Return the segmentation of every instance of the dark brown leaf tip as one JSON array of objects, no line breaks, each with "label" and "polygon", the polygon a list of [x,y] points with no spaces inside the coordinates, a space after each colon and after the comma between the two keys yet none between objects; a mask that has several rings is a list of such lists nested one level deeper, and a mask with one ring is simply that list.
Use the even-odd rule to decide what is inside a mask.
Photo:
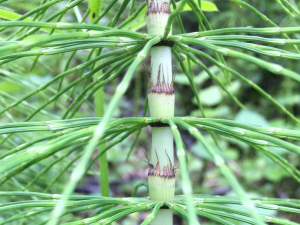
[{"label": "dark brown leaf tip", "polygon": [[175,178],[175,169],[172,165],[171,161],[166,151],[167,156],[169,159],[170,165],[164,166],[162,170],[160,170],[159,159],[156,151],[155,151],[157,158],[157,163],[155,169],[152,163],[150,164],[149,162],[150,169],[148,173],[148,177],[151,176],[158,176],[162,178],[169,179]]},{"label": "dark brown leaf tip", "polygon": [[[170,2],[167,0],[163,0],[157,1],[159,0],[153,1],[155,0],[150,0],[148,4],[147,1],[147,0],[146,1],[147,5],[148,5],[148,9],[146,13],[146,16],[150,14],[154,14],[161,13],[169,14],[171,13],[170,6]],[[156,1],[156,5],[155,3]]]},{"label": "dark brown leaf tip", "polygon": [[[167,84],[166,82],[164,73],[162,67],[161,63],[159,66],[157,82],[155,86],[153,86],[152,75],[151,73],[149,79],[150,84],[149,91],[148,89],[148,94],[151,93],[158,93],[162,94],[173,95],[174,93],[174,89],[173,85],[175,77],[176,76],[172,76],[172,79],[170,83],[167,80]],[[162,76],[162,82],[161,79],[161,74]]]}]

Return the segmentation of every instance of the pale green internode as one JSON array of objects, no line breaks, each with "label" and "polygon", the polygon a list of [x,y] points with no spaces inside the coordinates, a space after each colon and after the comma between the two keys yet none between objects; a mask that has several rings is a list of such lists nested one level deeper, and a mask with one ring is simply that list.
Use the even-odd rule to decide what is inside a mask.
[{"label": "pale green internode", "polygon": [[151,48],[151,65],[152,73],[150,76],[150,85],[154,86],[152,87],[153,89],[156,84],[157,86],[157,82],[161,82],[160,83],[164,81],[166,85],[170,88],[173,84],[172,85],[173,77],[172,70],[171,49],[170,47],[166,46],[155,46]]},{"label": "pale green internode", "polygon": [[167,46],[159,46],[151,48],[151,74],[149,79],[150,87],[148,93],[148,97],[150,113],[151,117],[174,117],[174,110],[175,100],[173,84],[174,80],[174,77],[172,73],[171,48]]},{"label": "pale green internode", "polygon": [[172,117],[172,115],[174,115],[175,96],[174,94],[170,95],[167,95],[163,93],[161,94],[153,93],[149,93],[148,96],[149,105],[150,113],[151,117],[159,117],[157,118],[166,117]]},{"label": "pale green internode", "polygon": [[162,201],[163,198],[166,201],[173,201],[174,199],[175,179],[175,177],[169,178],[163,177],[156,175],[158,176],[149,176],[148,178],[150,197],[152,201]]},{"label": "pale green internode", "polygon": [[159,209],[154,219],[151,223],[151,225],[155,225],[157,224],[164,225],[173,224],[173,210],[171,209]]},{"label": "pale green internode", "polygon": [[171,163],[173,167],[174,165],[174,161],[173,140],[173,135],[171,130],[170,127],[152,127],[152,144],[151,161],[155,167],[158,161],[157,158],[159,158],[160,166],[160,170],[162,170],[163,166],[167,165]]},{"label": "pale green internode", "polygon": [[148,164],[150,165],[150,169],[148,173],[148,178],[150,197],[152,201],[173,201],[174,197],[175,185],[175,176],[174,159],[173,140],[173,136],[170,127],[152,127],[152,152],[151,154],[152,162]]}]

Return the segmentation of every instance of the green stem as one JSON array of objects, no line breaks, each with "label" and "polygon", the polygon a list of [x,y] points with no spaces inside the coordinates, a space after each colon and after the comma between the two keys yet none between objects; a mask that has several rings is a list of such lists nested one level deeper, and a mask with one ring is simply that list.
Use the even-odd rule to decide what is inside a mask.
[{"label": "green stem", "polygon": [[173,223],[173,210],[171,209],[159,209],[154,219],[152,220],[151,225],[172,225]]},{"label": "green stem", "polygon": [[[109,196],[109,191],[108,170],[108,166],[107,155],[105,151],[99,159],[100,178],[100,182],[101,192],[102,196]],[[103,87],[101,87],[94,93],[95,115],[97,117],[103,117],[104,113],[104,94]],[[99,15],[101,11],[102,5],[103,0],[91,0],[89,1],[90,13],[90,22],[93,23],[97,15]],[[102,74],[102,70],[97,71],[93,76],[94,81],[96,81]],[[104,143],[98,146],[98,148],[99,153],[101,152],[103,148],[105,148],[106,144]],[[100,59],[99,61],[95,63],[95,67],[99,66],[101,63]],[[101,50],[100,53],[101,55]]]}]

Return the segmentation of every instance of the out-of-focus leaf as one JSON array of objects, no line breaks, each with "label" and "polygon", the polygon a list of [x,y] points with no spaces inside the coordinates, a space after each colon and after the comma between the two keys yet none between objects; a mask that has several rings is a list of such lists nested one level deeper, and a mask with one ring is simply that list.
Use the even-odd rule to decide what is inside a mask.
[{"label": "out-of-focus leaf", "polygon": [[245,179],[248,183],[252,183],[256,181],[258,181],[264,177],[264,172],[267,166],[267,161],[262,158],[257,158],[254,160],[247,160],[249,159],[243,161],[241,166],[243,175],[243,179]]},{"label": "out-of-focus leaf", "polygon": [[240,80],[236,80],[232,82],[231,81],[231,85],[229,85],[226,87],[229,92],[233,94],[237,93],[240,89],[241,87],[241,82]]},{"label": "out-of-focus leaf", "polygon": [[269,126],[269,125],[266,119],[260,114],[254,111],[248,110],[240,110],[238,114],[236,116],[234,120],[238,122],[250,124],[260,126],[266,127]]},{"label": "out-of-focus leaf", "polygon": [[[0,17],[1,19],[12,20],[19,18],[22,15],[13,12],[7,11],[0,9]],[[29,21],[30,19],[31,18],[26,18],[22,21]]]},{"label": "out-of-focus leaf", "polygon": [[296,104],[300,104],[300,95],[295,93],[292,94],[280,97],[278,100],[282,105],[287,106],[292,106]]},{"label": "out-of-focus leaf", "polygon": [[[205,148],[198,142],[192,146],[191,148],[192,152],[193,152],[197,155],[204,159],[211,160],[213,159],[209,153],[208,154]],[[232,160],[230,159],[237,157],[231,152],[227,152],[227,151],[222,152],[216,147],[212,146],[217,153],[224,159],[227,160]]]},{"label": "out-of-focus leaf", "polygon": [[133,25],[129,28],[127,29],[131,31],[136,31],[140,29],[145,26],[146,26],[146,20],[144,17],[143,19],[139,21],[134,23],[134,25]]},{"label": "out-of-focus leaf", "polygon": [[[221,118],[228,117],[229,114],[230,116],[231,111],[230,107],[229,107],[225,105],[219,105],[219,106],[212,108],[206,108],[204,109],[205,115],[209,118],[213,118],[211,117],[217,118]],[[198,109],[191,111],[190,115],[193,116],[197,117],[197,116],[201,115],[201,113],[199,109]]]},{"label": "out-of-focus leaf", "polygon": [[282,148],[269,146],[267,148],[273,152],[279,155],[283,155],[284,153],[288,153],[288,151]]},{"label": "out-of-focus leaf", "polygon": [[286,176],[288,176],[287,172],[280,167],[279,165],[273,165],[275,164],[268,166],[265,171],[265,174],[266,178],[274,182],[277,182],[284,178]]},{"label": "out-of-focus leaf", "polygon": [[[202,84],[203,83],[207,80],[209,79],[209,78],[208,74],[204,71],[203,71],[198,74],[198,75],[194,77],[195,84],[198,85]],[[176,77],[175,82],[181,84],[185,85],[189,85],[189,82],[185,74],[181,73],[179,74],[177,74]],[[213,66],[208,69],[210,69],[212,73],[214,73],[218,70],[215,70],[215,66]],[[218,69],[217,67],[216,69]]]},{"label": "out-of-focus leaf", "polygon": [[23,88],[18,85],[13,83],[4,82],[0,82],[0,90],[5,92],[10,93],[20,90],[20,89]]},{"label": "out-of-focus leaf", "polygon": [[222,100],[222,94],[219,87],[214,85],[202,90],[201,89],[200,95],[200,99],[202,104],[205,105],[213,106],[219,104]]}]

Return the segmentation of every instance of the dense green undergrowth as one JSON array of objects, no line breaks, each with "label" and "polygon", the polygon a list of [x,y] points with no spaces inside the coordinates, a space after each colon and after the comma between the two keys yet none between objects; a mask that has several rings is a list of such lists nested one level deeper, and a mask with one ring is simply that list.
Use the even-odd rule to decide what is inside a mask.
[{"label": "dense green undergrowth", "polygon": [[[143,2],[126,0],[122,1],[47,0],[24,2],[12,0],[0,1],[0,135],[0,224],[130,224],[149,224],[162,206],[171,208],[187,224],[299,224],[300,206],[298,185],[300,180],[299,163],[299,69],[299,11],[295,2],[286,0],[251,2],[236,0],[211,3],[206,1],[171,1],[172,9],[165,32],[164,37],[147,34],[145,16],[147,5]],[[169,202],[155,202],[148,198],[148,187],[145,172],[147,164],[140,159],[146,158],[150,138],[150,125],[158,122],[170,126],[175,140],[175,152],[177,165],[175,199]],[[154,118],[148,116],[147,86],[150,64],[148,53],[152,46],[166,39],[171,44],[175,70],[176,118]],[[173,23],[173,35],[168,36],[168,30]],[[181,224],[179,217],[174,223]]]}]

